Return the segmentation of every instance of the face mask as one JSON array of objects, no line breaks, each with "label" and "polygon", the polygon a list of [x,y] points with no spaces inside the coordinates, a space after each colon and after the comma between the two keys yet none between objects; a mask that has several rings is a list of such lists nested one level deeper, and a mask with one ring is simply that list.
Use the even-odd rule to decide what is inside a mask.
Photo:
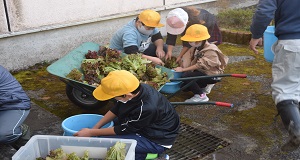
[{"label": "face mask", "polygon": [[126,101],[118,100],[118,101],[125,104],[126,103],[132,99],[130,99]]},{"label": "face mask", "polygon": [[154,31],[152,30],[146,30],[144,26],[142,24],[139,28],[138,26],[138,31],[143,34],[148,36]]},{"label": "face mask", "polygon": [[202,45],[202,42],[200,43],[195,44],[197,43],[195,42],[189,42],[189,44],[193,47],[198,47]]}]

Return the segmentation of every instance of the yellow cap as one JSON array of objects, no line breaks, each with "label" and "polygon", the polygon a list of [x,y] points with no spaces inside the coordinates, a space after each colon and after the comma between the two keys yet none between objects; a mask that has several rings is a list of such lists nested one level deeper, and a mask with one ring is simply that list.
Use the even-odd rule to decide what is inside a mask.
[{"label": "yellow cap", "polygon": [[151,27],[163,27],[164,25],[165,24],[161,24],[160,21],[161,18],[159,13],[153,10],[145,10],[141,12],[138,17],[140,21],[144,23],[146,26]]},{"label": "yellow cap", "polygon": [[186,31],[185,35],[182,37],[181,36],[181,40],[190,42],[194,42],[199,41],[206,40],[210,38],[210,35],[209,35],[207,27],[203,26],[205,25],[198,24],[194,24],[189,27],[188,28]]},{"label": "yellow cap", "polygon": [[101,84],[93,91],[93,95],[96,99],[104,101],[112,98],[126,94],[131,92],[137,89],[140,83],[138,79],[131,73],[125,70],[117,70],[115,71],[111,71],[106,77],[101,80]]}]

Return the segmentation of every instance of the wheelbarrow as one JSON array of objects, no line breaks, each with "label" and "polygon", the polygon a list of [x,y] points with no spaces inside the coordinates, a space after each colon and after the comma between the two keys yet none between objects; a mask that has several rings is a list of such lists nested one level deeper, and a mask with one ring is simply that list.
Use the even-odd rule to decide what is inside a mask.
[{"label": "wheelbarrow", "polygon": [[[69,72],[75,68],[81,70],[81,64],[83,59],[85,59],[85,55],[89,50],[94,51],[98,51],[100,45],[95,43],[90,42],[86,42],[77,48],[73,50],[47,67],[47,71],[51,74],[59,77],[61,81],[66,84],[66,94],[70,101],[79,107],[87,110],[91,110],[98,109],[105,106],[109,101],[100,101],[94,98],[92,94],[96,86],[91,85],[87,84],[67,78],[66,76]],[[168,82],[164,85],[158,90],[166,95],[167,98],[169,99],[188,87],[194,82],[199,79],[208,78],[214,79],[216,83],[219,82],[221,77],[230,77],[245,78],[248,76],[244,74],[225,74],[210,76],[203,76],[184,78],[174,78],[174,74],[171,69],[160,66],[156,66],[161,68],[163,72],[167,72],[170,82]],[[207,102],[171,102],[174,106],[181,105],[194,105],[209,104],[226,107],[233,107],[233,104],[225,102],[213,101],[209,101]],[[167,93],[163,92],[165,87],[172,83],[177,83],[177,89]],[[193,80],[183,86],[178,87],[178,84],[185,80]]]}]

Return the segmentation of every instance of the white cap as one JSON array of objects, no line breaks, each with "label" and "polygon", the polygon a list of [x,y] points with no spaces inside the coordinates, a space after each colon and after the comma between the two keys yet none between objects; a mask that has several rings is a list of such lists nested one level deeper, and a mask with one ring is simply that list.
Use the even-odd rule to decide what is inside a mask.
[{"label": "white cap", "polygon": [[182,33],[185,30],[187,22],[188,22],[188,16],[187,12],[186,12],[181,8],[177,8],[170,11],[167,16],[166,29],[167,32],[174,35],[178,35]]}]

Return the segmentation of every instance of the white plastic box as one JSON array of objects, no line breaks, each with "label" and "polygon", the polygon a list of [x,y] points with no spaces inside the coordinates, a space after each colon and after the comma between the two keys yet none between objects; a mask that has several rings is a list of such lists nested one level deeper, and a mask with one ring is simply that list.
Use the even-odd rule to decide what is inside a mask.
[{"label": "white plastic box", "polygon": [[62,136],[40,135],[35,135],[27,142],[25,146],[22,147],[13,155],[12,160],[34,160],[39,157],[45,157],[49,154],[50,150],[55,150],[53,149],[61,148],[67,153],[71,151],[76,153],[78,156],[82,156],[85,150],[89,150],[89,157],[92,158],[104,159],[106,155],[106,151],[108,150],[118,141],[122,142],[126,144],[126,155],[125,160],[135,160],[135,148],[137,143],[136,140],[127,139],[105,138],[78,137],[66,136]]}]

